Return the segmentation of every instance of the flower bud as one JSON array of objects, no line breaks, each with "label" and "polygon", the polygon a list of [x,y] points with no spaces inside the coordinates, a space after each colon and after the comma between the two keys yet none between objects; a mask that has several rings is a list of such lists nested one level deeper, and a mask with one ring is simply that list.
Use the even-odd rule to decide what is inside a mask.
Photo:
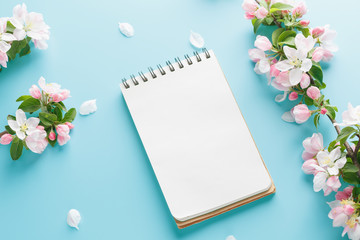
[{"label": "flower bud", "polygon": [[319,88],[315,87],[316,86],[312,86],[307,89],[307,94],[310,98],[314,100],[318,99],[321,95]]},{"label": "flower bud", "polygon": [[51,131],[49,134],[49,136],[48,136],[51,141],[54,141],[56,139],[56,135],[55,132]]},{"label": "flower bud", "polygon": [[323,116],[324,115],[327,113],[327,109],[326,108],[322,108],[320,112]]},{"label": "flower bud", "polygon": [[303,104],[297,104],[292,110],[292,114],[294,117],[296,123],[300,124],[305,122],[309,119],[311,115],[311,111],[308,109],[307,105]]},{"label": "flower bud", "polygon": [[289,95],[289,100],[292,101],[296,100],[298,98],[298,94],[295,92],[291,92]]},{"label": "flower bud", "polygon": [[41,92],[39,88],[35,85],[32,85],[32,86],[29,90],[31,96],[36,99],[41,99]]},{"label": "flower bud", "polygon": [[4,134],[0,139],[0,144],[5,145],[6,145],[10,144],[13,139],[13,136],[10,134]]},{"label": "flower bud", "polygon": [[311,20],[303,20],[299,21],[299,24],[303,27],[307,27],[309,25],[310,21]]}]

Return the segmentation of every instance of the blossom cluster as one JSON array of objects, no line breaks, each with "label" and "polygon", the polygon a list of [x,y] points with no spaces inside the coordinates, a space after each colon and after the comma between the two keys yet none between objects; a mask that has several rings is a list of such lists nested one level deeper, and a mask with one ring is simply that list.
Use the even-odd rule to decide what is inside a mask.
[{"label": "blossom cluster", "polygon": [[34,12],[28,12],[25,4],[19,5],[14,6],[12,17],[4,17],[0,18],[0,72],[4,66],[6,69],[8,61],[12,60],[18,55],[21,57],[30,53],[30,47],[29,43],[32,42],[36,48],[43,49],[48,49],[47,40],[49,40],[50,34],[49,30],[50,28],[44,21],[42,14]]},{"label": "blossom cluster", "polygon": [[[22,153],[24,147],[35,153],[41,154],[49,144],[53,146],[57,143],[61,146],[67,143],[70,139],[70,130],[74,128],[72,122],[76,116],[76,112],[75,107],[67,110],[63,102],[70,96],[70,91],[66,89],[62,89],[60,85],[56,83],[46,83],[45,79],[41,77],[38,82],[39,87],[33,84],[29,91],[30,95],[24,95],[18,98],[16,102],[22,102],[16,112],[15,116],[11,115],[7,117],[8,123],[4,132],[0,133],[0,144],[7,145],[11,143],[10,154],[13,160],[19,159]],[[32,114],[37,113],[38,117],[31,117],[27,118],[26,113]]]},{"label": "blossom cluster", "polygon": [[[309,28],[310,21],[302,18],[308,11],[305,3],[288,0],[245,0],[242,6],[245,11],[245,19],[251,19],[255,34],[261,26],[276,25],[277,29],[273,31],[271,36],[258,35],[254,44],[255,48],[249,50],[249,57],[255,64],[254,71],[258,74],[265,74],[268,80],[268,84],[281,91],[275,98],[275,102],[281,102],[287,99],[295,102],[294,107],[283,114],[282,119],[288,122],[305,123],[312,115],[317,129],[320,117],[325,115],[330,120],[338,135],[328,146],[324,146],[323,136],[319,133],[315,133],[303,141],[304,150],[302,155],[303,161],[302,170],[307,174],[313,175],[313,187],[315,192],[323,191],[325,196],[329,196],[332,192],[336,192],[335,201],[328,203],[332,209],[329,214],[329,218],[333,219],[333,227],[344,227],[343,237],[347,232],[349,239],[360,239],[360,201],[359,197],[360,191],[360,158],[358,159],[360,144],[360,106],[353,107],[349,102],[348,109],[342,113],[342,123],[337,123],[335,119],[338,109],[330,104],[330,100],[326,98],[321,92],[326,86],[323,80],[322,62],[330,61],[334,54],[338,49],[334,42],[337,33],[328,25]],[[338,191],[342,186],[342,182],[351,184],[342,191]]]}]

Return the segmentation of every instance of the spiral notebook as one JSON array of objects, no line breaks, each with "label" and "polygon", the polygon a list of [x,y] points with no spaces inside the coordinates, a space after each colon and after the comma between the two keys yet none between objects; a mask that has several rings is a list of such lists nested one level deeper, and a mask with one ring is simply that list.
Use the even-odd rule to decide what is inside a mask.
[{"label": "spiral notebook", "polygon": [[175,58],[174,62],[167,61],[165,66],[157,65],[156,69],[150,68],[148,73],[139,72],[138,76],[133,75],[128,79],[123,79],[120,85],[123,95],[171,213],[178,227],[183,228],[202,221],[275,192],[275,187],[249,131],[221,68],[213,51],[204,49],[202,53],[194,52],[194,56],[185,55],[185,59]]}]

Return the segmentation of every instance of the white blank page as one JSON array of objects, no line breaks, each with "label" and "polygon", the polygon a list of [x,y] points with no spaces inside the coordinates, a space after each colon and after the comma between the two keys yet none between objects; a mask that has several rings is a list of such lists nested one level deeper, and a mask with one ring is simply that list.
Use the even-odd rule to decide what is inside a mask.
[{"label": "white blank page", "polygon": [[149,80],[145,83],[138,77],[139,84],[135,86],[131,80],[126,81],[131,86],[127,90],[121,83],[121,88],[128,107],[173,217],[181,222],[207,213],[265,191],[273,184],[244,120],[228,84],[213,51],[209,51],[211,58],[206,58],[205,54],[200,54],[202,61],[198,62],[195,57],[190,58],[194,64],[190,65],[183,59],[184,68],[180,69],[177,63],[172,63],[176,70],[172,73],[168,67],[163,67],[167,74],[161,75],[159,71],[155,71],[157,78],[153,79],[149,73],[145,74]]}]

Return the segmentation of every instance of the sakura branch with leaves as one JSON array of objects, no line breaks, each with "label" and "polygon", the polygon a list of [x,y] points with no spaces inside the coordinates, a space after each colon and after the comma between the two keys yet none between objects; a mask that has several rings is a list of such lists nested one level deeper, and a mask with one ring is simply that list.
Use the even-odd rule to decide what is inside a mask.
[{"label": "sakura branch with leaves", "polygon": [[[40,88],[34,84],[29,90],[30,95],[24,95],[15,100],[21,103],[15,115],[8,115],[7,119],[8,123],[5,127],[5,131],[0,133],[0,144],[7,145],[11,143],[10,151],[11,159],[16,160],[22,156],[23,149],[30,150],[35,153],[41,154],[49,144],[54,147],[56,143],[62,146],[70,140],[70,130],[75,127],[72,123],[76,116],[76,108],[67,109],[62,102],[70,96],[70,91],[66,89],[61,89],[60,85],[56,83],[46,83],[45,79],[41,77],[38,82]],[[25,116],[27,112],[30,117]]]},{"label": "sakura branch with leaves", "polygon": [[[349,103],[348,108],[342,115],[343,123],[337,123],[336,118],[337,107],[330,104],[330,100],[326,98],[321,92],[326,86],[323,80],[323,71],[320,62],[332,60],[333,53],[337,51],[337,46],[332,42],[337,33],[327,25],[313,28],[309,28],[310,21],[302,18],[307,12],[307,8],[304,2],[296,2],[288,0],[245,0],[242,6],[245,11],[245,19],[251,19],[255,34],[261,26],[276,25],[278,28],[272,32],[270,39],[266,36],[258,35],[254,44],[256,48],[249,50],[249,57],[256,63],[254,69],[257,74],[267,74],[268,84],[283,92],[275,97],[275,101],[281,102],[287,99],[297,102],[291,110],[283,114],[282,119],[288,122],[304,123],[313,116],[314,124],[317,130],[321,116],[327,116],[337,133],[337,137],[325,148],[321,133],[315,133],[303,141],[304,150],[302,156],[304,162],[302,168],[305,173],[313,175],[314,191],[323,191],[325,196],[334,191],[336,200],[329,203],[331,210],[329,216],[333,221],[333,227],[344,226],[343,237],[346,233],[350,239],[360,240],[360,140],[360,106],[354,107]],[[338,191],[341,187],[340,178],[349,185],[342,191]]]}]

